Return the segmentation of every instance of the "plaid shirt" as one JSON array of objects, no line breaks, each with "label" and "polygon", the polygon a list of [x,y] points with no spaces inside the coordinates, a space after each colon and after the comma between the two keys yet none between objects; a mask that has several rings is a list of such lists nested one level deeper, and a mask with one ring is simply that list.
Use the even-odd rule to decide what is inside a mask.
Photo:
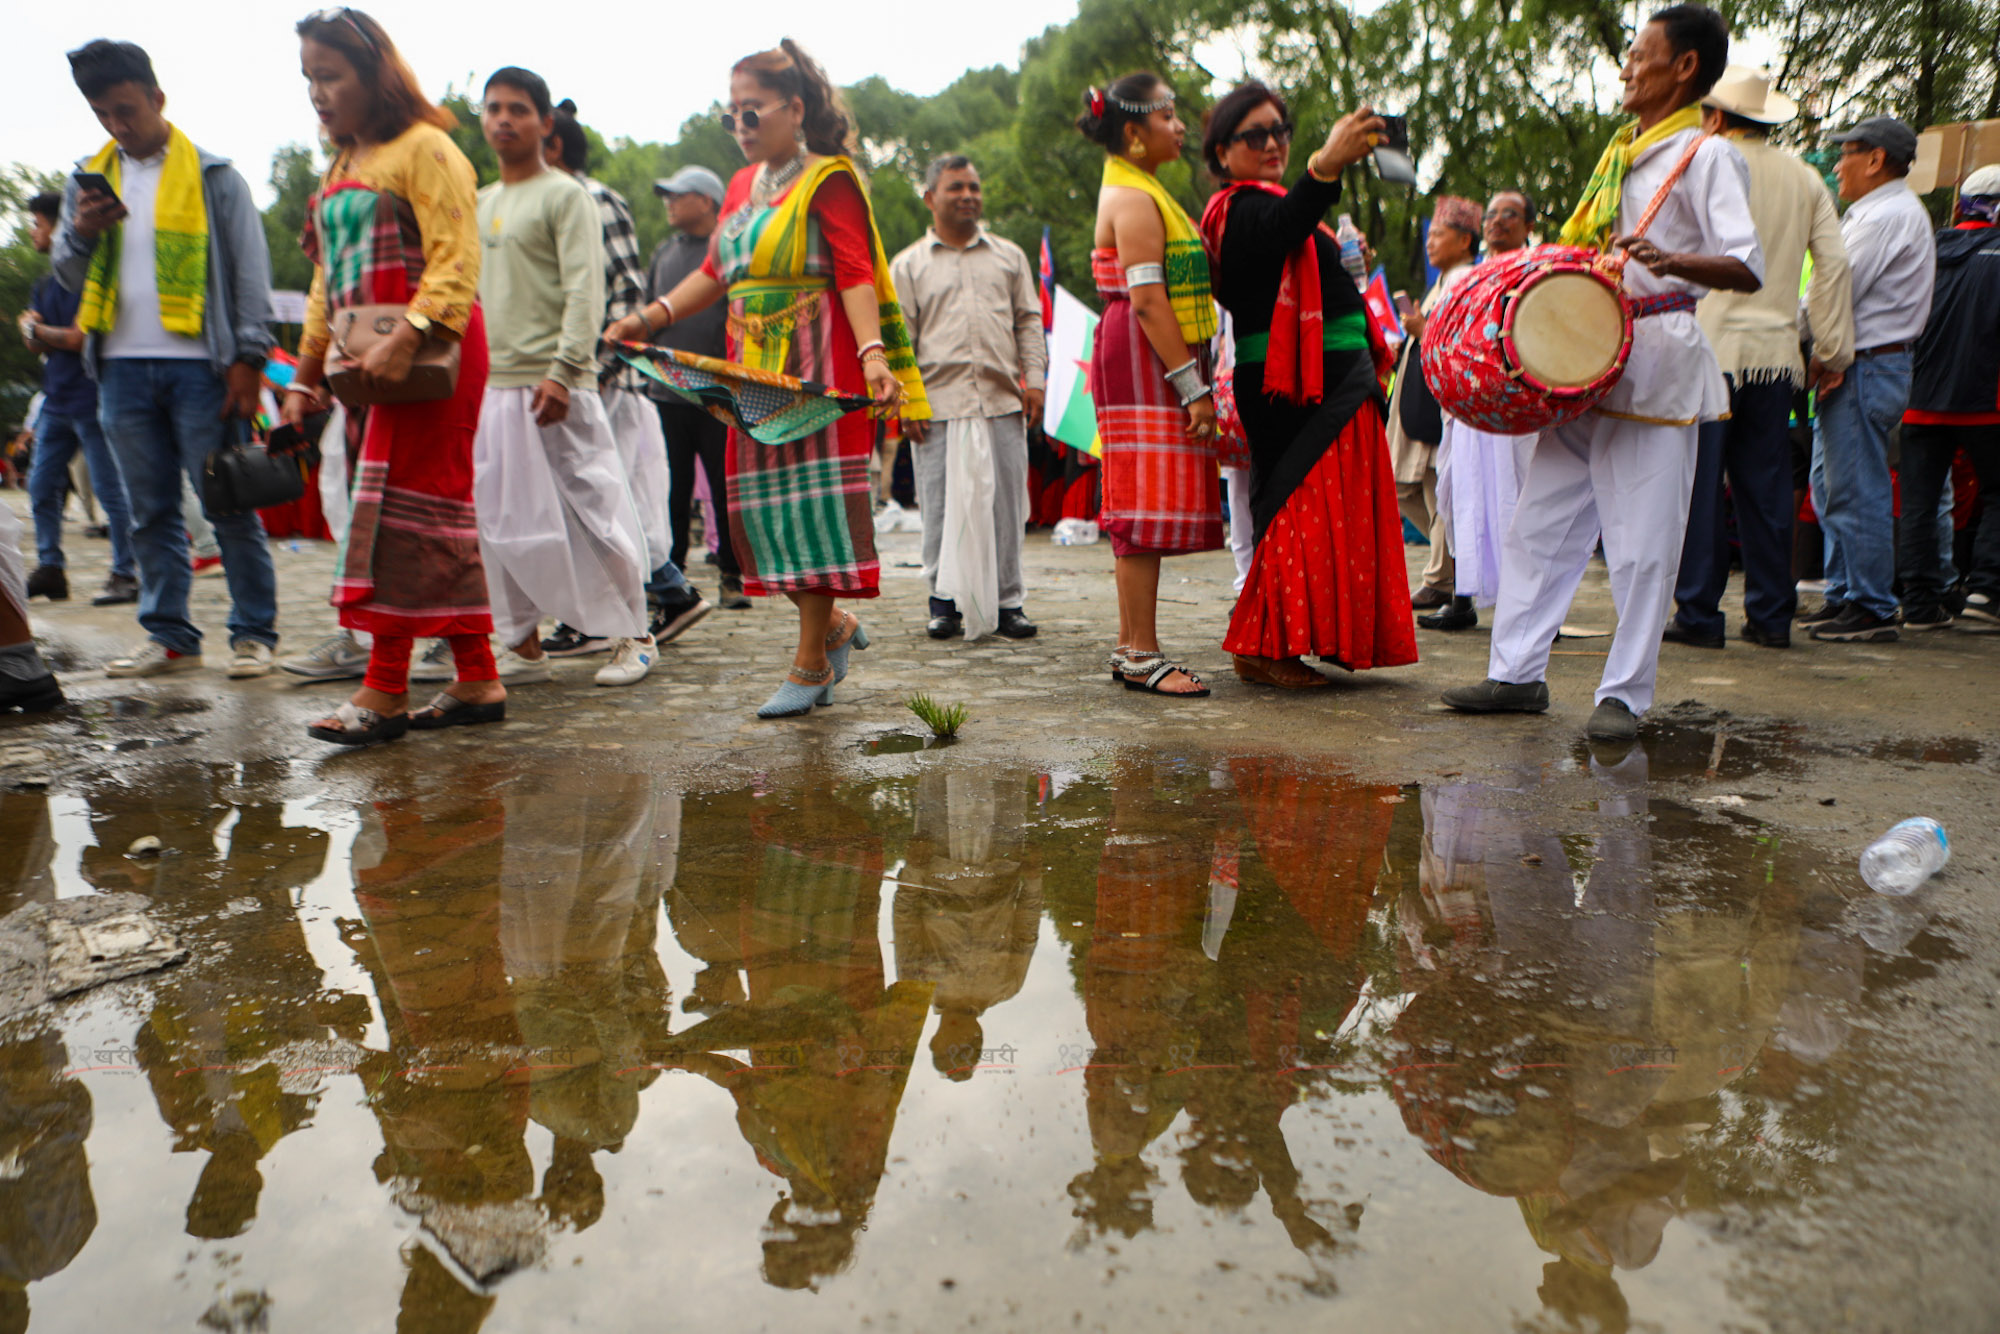
[{"label": "plaid shirt", "polygon": [[[605,326],[638,311],[643,303],[645,271],[640,262],[634,219],[627,201],[616,191],[591,177],[581,180],[598,205],[602,221],[607,302]],[[609,351],[600,352],[600,387],[642,392],[646,381]]]}]

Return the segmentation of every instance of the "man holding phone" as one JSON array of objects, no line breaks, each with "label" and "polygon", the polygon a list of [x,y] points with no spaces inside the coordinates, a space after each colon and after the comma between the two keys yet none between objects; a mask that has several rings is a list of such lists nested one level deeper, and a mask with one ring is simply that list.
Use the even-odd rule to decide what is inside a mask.
[{"label": "man holding phone", "polygon": [[[199,669],[202,634],[187,616],[192,573],[182,509],[183,479],[199,479],[207,455],[236,437],[258,410],[259,375],[270,347],[270,265],[262,223],[244,180],[228,161],[199,149],[163,115],[165,100],[146,52],[135,44],[98,39],[68,54],[73,78],[112,140],[83,163],[66,189],[52,260],[58,282],[78,297],[85,369],[99,383],[99,419],[125,485],[140,581],[139,622],[149,636],[144,646],[106,666],[111,677],[146,677]],[[231,596],[229,676],[266,675],[277,640],[275,571],[261,522],[254,512],[213,520]]]}]

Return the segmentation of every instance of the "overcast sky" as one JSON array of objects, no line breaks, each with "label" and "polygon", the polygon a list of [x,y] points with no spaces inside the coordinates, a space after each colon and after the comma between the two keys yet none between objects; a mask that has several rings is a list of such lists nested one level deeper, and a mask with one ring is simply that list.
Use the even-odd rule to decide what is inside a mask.
[{"label": "overcast sky", "polygon": [[[667,140],[685,119],[726,94],[728,68],[739,57],[792,35],[844,85],[877,73],[905,91],[927,95],[942,89],[967,68],[1017,64],[1023,42],[1075,14],[1075,0],[1010,0],[1002,5],[927,5],[918,19],[893,5],[877,9],[829,0],[765,0],[755,5],[733,3],[481,0],[476,4],[375,0],[364,8],[383,23],[431,96],[477,83],[499,65],[521,64],[545,76],[556,98],[574,97],[582,119],[609,139]],[[263,0],[166,4],[158,0],[26,1],[10,17],[9,111],[0,127],[0,163],[18,161],[46,170],[63,170],[106,139],[71,80],[64,53],[100,35],[137,42],[149,51],[168,101],[168,115],[201,146],[235,159],[264,204],[271,156],[285,143],[316,141],[318,126],[308,105],[292,26],[307,9]]]}]

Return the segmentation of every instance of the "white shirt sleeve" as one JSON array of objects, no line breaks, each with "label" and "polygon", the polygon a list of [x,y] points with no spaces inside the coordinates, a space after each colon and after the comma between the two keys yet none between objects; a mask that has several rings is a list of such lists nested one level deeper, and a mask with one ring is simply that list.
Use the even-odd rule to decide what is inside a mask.
[{"label": "white shirt sleeve", "polygon": [[1750,177],[1748,163],[1741,154],[1724,141],[1710,139],[1690,166],[1690,175],[1700,170],[1704,179],[1697,183],[1707,207],[1700,212],[1705,255],[1739,259],[1762,282],[1765,276],[1765,263],[1749,204]]}]

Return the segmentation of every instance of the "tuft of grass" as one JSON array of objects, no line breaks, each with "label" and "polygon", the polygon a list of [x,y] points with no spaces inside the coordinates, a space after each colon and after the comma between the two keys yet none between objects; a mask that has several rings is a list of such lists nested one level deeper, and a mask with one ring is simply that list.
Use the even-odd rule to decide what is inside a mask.
[{"label": "tuft of grass", "polygon": [[906,701],[906,707],[920,719],[936,737],[945,738],[954,737],[968,716],[968,709],[962,704],[944,704],[919,691]]}]

